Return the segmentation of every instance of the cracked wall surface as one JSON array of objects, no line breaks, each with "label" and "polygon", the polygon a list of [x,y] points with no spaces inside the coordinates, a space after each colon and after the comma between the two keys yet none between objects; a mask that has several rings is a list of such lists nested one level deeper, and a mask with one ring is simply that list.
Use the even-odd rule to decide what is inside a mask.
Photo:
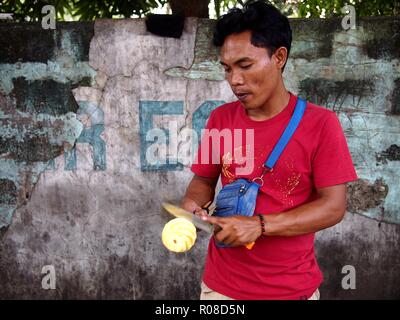
[{"label": "cracked wall surface", "polygon": [[[148,132],[156,127],[166,131],[174,120],[179,134],[190,128],[199,133],[211,110],[224,102],[234,99],[218,61],[218,50],[211,45],[212,20],[191,18],[186,20],[181,39],[157,37],[147,32],[142,19],[100,20],[93,23],[59,23],[55,31],[42,30],[38,24],[0,24],[0,120],[1,124],[0,153],[0,298],[197,299],[200,290],[199,284],[208,241],[208,236],[199,232],[197,242],[191,251],[178,255],[167,251],[162,245],[160,235],[164,224],[171,218],[161,208],[161,201],[180,201],[191,175],[188,166],[177,161],[175,154],[167,153],[167,163],[154,165],[146,162],[145,152],[154,142],[146,140]],[[322,298],[340,299],[353,298],[400,298],[400,279],[396,272],[400,264],[400,215],[397,197],[399,193],[399,96],[397,92],[400,76],[399,58],[400,39],[398,18],[359,18],[356,30],[342,31],[339,19],[323,20],[292,20],[294,35],[293,47],[284,75],[286,85],[292,92],[335,111],[342,123],[360,180],[349,185],[347,216],[341,224],[316,234],[316,249],[325,280],[321,290]],[[342,290],[341,284],[343,265],[354,265],[357,272],[357,290]],[[54,265],[58,285],[54,291],[41,288],[41,270],[44,265]]]},{"label": "cracked wall surface", "polygon": [[9,226],[16,208],[26,203],[29,198],[41,172],[47,168],[48,162],[71,148],[80,135],[83,127],[76,114],[78,105],[73,96],[71,88],[90,83],[95,74],[94,70],[85,61],[88,55],[90,40],[93,34],[93,23],[80,23],[76,24],[61,24],[58,30],[43,30],[39,24],[0,24],[0,133],[0,174],[3,198],[0,204],[0,228]]}]

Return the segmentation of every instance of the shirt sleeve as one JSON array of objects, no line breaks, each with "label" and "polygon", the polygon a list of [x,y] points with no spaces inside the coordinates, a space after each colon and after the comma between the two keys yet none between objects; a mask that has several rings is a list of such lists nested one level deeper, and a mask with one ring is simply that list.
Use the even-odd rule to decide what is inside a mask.
[{"label": "shirt sleeve", "polygon": [[342,127],[338,118],[334,112],[329,112],[329,115],[321,131],[319,141],[312,161],[313,177],[315,187],[319,188],[331,186],[353,181],[358,179],[348,147]]},{"label": "shirt sleeve", "polygon": [[212,111],[208,120],[204,131],[203,132],[200,144],[198,149],[197,154],[191,167],[191,171],[195,174],[202,177],[213,178],[219,177],[222,168],[220,151],[216,147],[212,145],[212,139],[210,134],[207,134],[213,129],[217,129],[215,125],[215,115]]}]

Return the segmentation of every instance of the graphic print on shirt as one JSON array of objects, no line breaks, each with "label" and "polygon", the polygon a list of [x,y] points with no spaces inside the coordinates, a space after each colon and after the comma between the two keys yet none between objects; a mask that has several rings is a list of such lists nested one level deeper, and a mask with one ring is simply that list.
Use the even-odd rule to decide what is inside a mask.
[{"label": "graphic print on shirt", "polygon": [[[251,179],[257,176],[260,176],[263,170],[263,165],[267,157],[267,151],[270,147],[263,146],[265,147],[256,146],[254,151],[254,157],[247,157],[250,145],[245,145],[246,152],[243,152],[243,146],[236,147],[233,151],[233,156],[231,152],[226,152],[222,157],[222,175],[227,179],[227,183],[231,183],[241,177]],[[295,170],[294,160],[289,157],[282,157],[281,161],[284,167],[284,175],[276,173],[275,170],[264,177],[265,185],[260,189],[267,188],[269,184],[274,189],[278,191],[277,195],[278,199],[283,205],[285,209],[293,207],[293,200],[291,199],[291,195],[295,188],[300,184],[301,174]],[[246,161],[254,161],[254,169],[251,175],[245,176],[236,175],[236,170],[237,168],[245,165]]]},{"label": "graphic print on shirt", "polygon": [[289,174],[286,178],[276,178],[276,174],[275,176],[273,171],[271,175],[273,182],[277,187],[279,199],[283,204],[285,209],[292,208],[294,204],[292,199],[290,197],[295,188],[299,185],[301,177],[301,173],[295,171],[294,164],[294,159],[288,158],[283,161],[285,168]]},{"label": "graphic print on shirt", "polygon": [[[238,178],[236,174],[237,168],[245,167],[249,161],[255,161],[255,157],[253,152],[250,152],[251,145],[247,144],[246,146],[239,146],[233,149],[232,153],[228,151],[222,157],[222,173],[225,178],[227,178],[229,184]],[[242,150],[245,149],[245,152]]]},{"label": "graphic print on shirt", "polygon": [[[252,147],[249,143],[245,146],[240,146],[236,147],[233,151],[233,156],[231,152],[226,152],[222,157],[222,172],[223,176],[227,179],[228,183],[230,183],[241,177],[251,179],[261,174],[263,170],[263,164],[267,156],[265,149],[268,149],[268,146],[261,147],[256,145],[255,150],[251,150]],[[251,160],[253,169],[252,172],[246,175],[241,175],[237,174],[239,168],[246,166]]]}]

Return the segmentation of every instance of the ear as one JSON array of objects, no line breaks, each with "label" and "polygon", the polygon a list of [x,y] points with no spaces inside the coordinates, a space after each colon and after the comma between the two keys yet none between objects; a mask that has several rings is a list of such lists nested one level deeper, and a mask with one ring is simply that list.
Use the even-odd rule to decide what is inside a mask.
[{"label": "ear", "polygon": [[287,49],[284,47],[279,47],[275,52],[273,55],[275,61],[275,65],[280,69],[282,70],[287,60]]}]

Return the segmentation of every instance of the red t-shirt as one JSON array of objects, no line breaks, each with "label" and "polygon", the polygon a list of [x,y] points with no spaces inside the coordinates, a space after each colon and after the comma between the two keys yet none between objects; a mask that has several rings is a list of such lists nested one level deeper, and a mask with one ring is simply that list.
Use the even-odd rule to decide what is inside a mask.
[{"label": "red t-shirt", "polygon": [[[274,236],[258,238],[251,251],[243,246],[227,248],[216,248],[214,237],[210,239],[203,278],[207,286],[220,293],[235,299],[300,299],[309,298],[320,285],[323,278],[315,257],[314,248],[314,233],[305,235],[288,237]],[[299,125],[285,149],[276,163],[273,172],[264,175],[264,184],[260,189],[257,199],[255,212],[264,214],[284,212],[316,199],[316,189],[354,181],[357,177],[340,122],[334,112],[308,102],[305,112]],[[213,150],[219,154],[220,164],[201,164],[201,145],[198,152],[197,159],[190,169],[197,175],[204,177],[217,177],[221,174],[222,186],[240,177],[251,179],[261,174],[262,166],[288,124],[298,98],[291,94],[288,105],[278,114],[272,118],[262,121],[255,121],[249,118],[239,101],[225,104],[212,111],[205,129],[248,129],[254,129],[254,156],[249,151],[249,144],[244,130],[241,139],[232,134],[232,150],[224,149],[224,144],[229,138],[221,139],[220,147],[210,146],[209,159],[211,160]],[[249,175],[236,175],[236,169],[246,165],[243,161],[243,154],[246,159],[254,160],[254,168]],[[204,135],[201,144],[205,144],[206,139]]]}]

